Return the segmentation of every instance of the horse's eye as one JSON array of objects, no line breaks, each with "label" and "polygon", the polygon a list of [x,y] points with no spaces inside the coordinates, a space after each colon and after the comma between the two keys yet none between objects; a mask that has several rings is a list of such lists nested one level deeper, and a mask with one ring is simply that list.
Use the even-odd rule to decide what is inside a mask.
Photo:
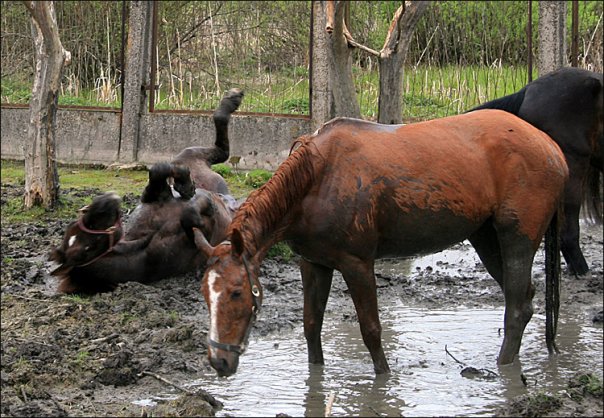
[{"label": "horse's eye", "polygon": [[239,299],[241,296],[241,291],[239,290],[234,290],[231,295],[231,299]]},{"label": "horse's eye", "polygon": [[87,251],[85,252],[90,251],[90,246],[86,246],[84,249],[84,251]]}]

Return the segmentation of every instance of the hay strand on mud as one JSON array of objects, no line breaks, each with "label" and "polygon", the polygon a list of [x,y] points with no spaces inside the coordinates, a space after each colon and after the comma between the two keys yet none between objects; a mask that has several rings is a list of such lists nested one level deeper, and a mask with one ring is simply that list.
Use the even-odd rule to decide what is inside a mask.
[{"label": "hay strand on mud", "polygon": [[327,403],[325,408],[325,412],[324,416],[326,417],[330,417],[331,415],[333,405],[335,398],[335,393],[332,391],[330,391],[330,392]]}]

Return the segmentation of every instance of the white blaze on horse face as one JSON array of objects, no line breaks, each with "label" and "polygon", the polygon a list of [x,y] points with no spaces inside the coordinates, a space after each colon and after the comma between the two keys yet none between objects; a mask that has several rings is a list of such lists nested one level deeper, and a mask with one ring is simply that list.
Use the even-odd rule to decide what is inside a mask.
[{"label": "white blaze on horse face", "polygon": [[[210,270],[208,276],[208,284],[210,307],[210,338],[215,341],[219,342],[218,336],[217,321],[217,311],[218,303],[220,296],[221,292],[217,292],[215,289],[215,284],[217,280],[220,276],[216,272],[215,270]],[[215,355],[214,348],[209,347],[212,355]]]},{"label": "white blaze on horse face", "polygon": [[70,237],[68,241],[68,246],[70,247],[75,243],[76,239],[76,235],[74,235]]}]

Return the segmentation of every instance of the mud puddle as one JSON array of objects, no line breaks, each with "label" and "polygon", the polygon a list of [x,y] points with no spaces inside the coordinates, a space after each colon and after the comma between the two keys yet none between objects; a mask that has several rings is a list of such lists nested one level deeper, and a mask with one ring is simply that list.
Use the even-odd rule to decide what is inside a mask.
[{"label": "mud puddle", "polygon": [[[323,345],[326,363],[324,367],[309,365],[302,324],[289,331],[251,339],[249,349],[241,359],[237,375],[220,379],[210,370],[205,377],[188,383],[191,388],[202,387],[215,394],[224,406],[217,416],[273,416],[280,414],[295,416],[324,416],[326,407],[330,403],[332,416],[492,416],[497,410],[517,396],[542,391],[555,392],[564,388],[579,364],[601,375],[603,344],[602,325],[592,325],[588,314],[562,303],[557,343],[562,353],[550,359],[545,344],[544,315],[536,313],[526,328],[520,354],[520,361],[511,366],[499,367],[495,363],[502,340],[503,308],[497,284],[493,281],[491,302],[493,306],[464,306],[463,302],[431,308],[418,304],[410,304],[401,298],[391,295],[380,298],[380,315],[382,323],[384,348],[392,370],[390,377],[375,376],[369,354],[363,343],[356,320],[342,320],[341,310],[352,309],[352,301],[328,304],[323,333]],[[430,273],[461,274],[460,263],[465,265],[466,274],[474,265],[478,274],[482,274],[479,258],[463,245],[459,248],[412,260],[387,260],[376,269],[383,278],[425,271]],[[480,375],[462,375],[461,371],[467,366],[479,369]]]}]

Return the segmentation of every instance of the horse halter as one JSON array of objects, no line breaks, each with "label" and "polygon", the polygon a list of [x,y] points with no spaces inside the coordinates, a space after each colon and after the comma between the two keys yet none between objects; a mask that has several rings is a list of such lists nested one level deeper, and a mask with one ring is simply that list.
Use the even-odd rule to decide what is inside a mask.
[{"label": "horse halter", "polygon": [[[253,304],[251,317],[241,344],[233,344],[221,343],[210,338],[209,334],[207,340],[209,345],[215,348],[229,352],[233,352],[239,355],[243,354],[245,351],[251,330],[255,321],[260,308],[260,303],[259,299],[260,295],[260,291],[258,287],[254,282],[252,278],[246,256],[242,254],[243,263],[245,268],[251,291]],[[230,244],[229,240],[222,243]]]},{"label": "horse halter", "polygon": [[115,245],[118,240],[115,240],[115,233],[122,229],[121,216],[118,215],[116,222],[111,226],[103,230],[95,230],[87,228],[84,224],[83,219],[84,215],[82,214],[77,221],[77,225],[80,230],[87,233],[97,235],[108,235],[109,239],[109,248],[104,252],[90,261],[89,261],[76,267],[82,267],[87,266],[95,262],[107,254],[112,251]]}]

